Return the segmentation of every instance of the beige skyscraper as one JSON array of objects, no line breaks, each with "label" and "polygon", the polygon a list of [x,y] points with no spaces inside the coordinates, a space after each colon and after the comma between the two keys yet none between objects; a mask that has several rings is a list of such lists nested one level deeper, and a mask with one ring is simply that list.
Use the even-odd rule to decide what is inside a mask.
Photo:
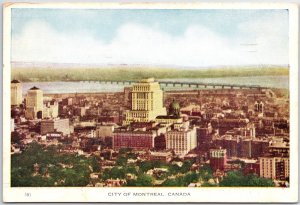
[{"label": "beige skyscraper", "polygon": [[142,80],[134,85],[133,86],[131,94],[131,110],[126,112],[126,118],[122,124],[129,124],[132,122],[148,122],[154,120],[159,115],[166,115],[166,109],[163,105],[163,93],[158,82],[155,82],[153,78]]},{"label": "beige skyscraper", "polygon": [[21,104],[22,102],[22,84],[17,80],[12,80],[11,83],[11,105],[17,106]]},{"label": "beige skyscraper", "polygon": [[26,101],[26,108],[25,117],[29,119],[31,119],[42,118],[43,104],[43,91],[38,88],[34,86],[27,92]]}]

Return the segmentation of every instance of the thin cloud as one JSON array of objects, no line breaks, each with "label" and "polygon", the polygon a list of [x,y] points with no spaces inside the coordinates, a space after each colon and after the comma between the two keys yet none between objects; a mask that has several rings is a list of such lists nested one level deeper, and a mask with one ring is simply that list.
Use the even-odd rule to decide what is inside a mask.
[{"label": "thin cloud", "polygon": [[[64,63],[97,64],[135,64],[158,65],[190,66],[197,67],[224,65],[275,64],[288,64],[288,39],[286,35],[287,31],[281,30],[286,27],[280,24],[274,28],[268,25],[274,23],[273,19],[267,18],[259,22],[246,22],[238,26],[237,37],[228,37],[218,33],[214,32],[206,27],[199,25],[190,25],[181,36],[174,36],[155,28],[150,28],[140,24],[126,23],[119,27],[116,35],[111,42],[106,43],[99,38],[94,38],[92,34],[87,31],[79,31],[72,33],[72,35],[57,31],[44,21],[30,21],[18,35],[13,35],[12,46],[12,60],[20,62],[41,62]],[[250,52],[244,45],[246,44],[256,45],[252,48],[255,52]]]}]

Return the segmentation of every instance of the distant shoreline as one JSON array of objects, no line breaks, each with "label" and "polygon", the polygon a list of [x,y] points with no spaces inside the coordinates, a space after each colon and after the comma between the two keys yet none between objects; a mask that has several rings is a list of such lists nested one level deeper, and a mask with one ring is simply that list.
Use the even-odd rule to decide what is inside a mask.
[{"label": "distant shoreline", "polygon": [[68,82],[73,81],[75,82],[80,81],[114,81],[137,80],[152,77],[156,79],[196,78],[221,78],[233,77],[278,76],[289,76],[289,68],[287,67],[247,68],[221,68],[199,69],[189,69],[161,68],[135,67],[131,68],[113,67],[107,68],[63,68],[59,69],[47,68],[12,68],[11,78],[20,80],[22,82],[49,82],[64,81]]}]

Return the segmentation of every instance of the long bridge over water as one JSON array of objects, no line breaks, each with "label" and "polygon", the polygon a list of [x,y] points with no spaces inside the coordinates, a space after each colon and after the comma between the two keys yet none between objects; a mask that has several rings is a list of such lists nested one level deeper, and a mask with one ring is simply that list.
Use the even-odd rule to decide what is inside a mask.
[{"label": "long bridge over water", "polygon": [[[264,87],[257,85],[244,85],[232,84],[214,83],[194,82],[174,81],[157,81],[159,84],[165,87],[173,87],[192,88],[197,88],[216,89],[260,89],[258,90],[265,89],[269,89],[268,87]],[[101,84],[112,84],[129,85],[133,84],[138,82],[139,81],[127,80],[123,81],[109,80],[102,80],[100,81],[82,81],[80,82],[89,83],[95,83],[97,82]]]}]

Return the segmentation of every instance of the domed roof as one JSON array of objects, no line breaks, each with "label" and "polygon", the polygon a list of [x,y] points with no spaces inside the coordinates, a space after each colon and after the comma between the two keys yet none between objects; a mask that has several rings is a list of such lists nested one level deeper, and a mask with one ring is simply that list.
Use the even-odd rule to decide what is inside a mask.
[{"label": "domed roof", "polygon": [[38,89],[35,85],[34,87],[30,88],[30,90],[39,90],[39,87]]},{"label": "domed roof", "polygon": [[179,103],[174,100],[173,101],[169,106],[169,115],[179,116],[180,114],[180,107]]},{"label": "domed roof", "polygon": [[10,82],[12,83],[19,83],[21,82],[15,79]]},{"label": "domed roof", "polygon": [[170,109],[171,108],[174,110],[180,109],[180,107],[179,103],[174,100],[173,101],[170,105]]}]

